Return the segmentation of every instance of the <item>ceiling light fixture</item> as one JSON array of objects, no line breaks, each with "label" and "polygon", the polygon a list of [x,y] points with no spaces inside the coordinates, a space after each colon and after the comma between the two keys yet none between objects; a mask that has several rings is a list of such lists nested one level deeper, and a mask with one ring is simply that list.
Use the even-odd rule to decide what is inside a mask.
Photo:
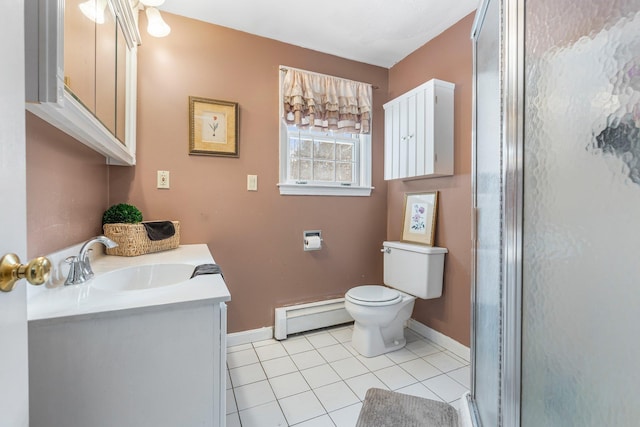
[{"label": "ceiling light fixture", "polygon": [[82,13],[89,19],[99,24],[104,24],[105,20],[105,9],[107,4],[107,0],[88,0],[78,5]]},{"label": "ceiling light fixture", "polygon": [[148,22],[147,31],[151,36],[156,37],[164,37],[168,35],[171,31],[170,27],[163,19],[161,15],[159,10],[155,7],[151,7],[147,6],[145,10]]}]

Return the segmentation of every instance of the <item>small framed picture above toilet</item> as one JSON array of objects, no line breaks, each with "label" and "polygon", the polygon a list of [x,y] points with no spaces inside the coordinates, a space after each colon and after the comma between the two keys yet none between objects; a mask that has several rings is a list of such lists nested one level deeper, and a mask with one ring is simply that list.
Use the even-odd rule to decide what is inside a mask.
[{"label": "small framed picture above toilet", "polygon": [[438,191],[434,192],[416,193],[405,193],[404,198],[404,204],[402,234],[401,240],[405,242],[417,243],[429,246],[434,246],[435,230],[437,214]]}]

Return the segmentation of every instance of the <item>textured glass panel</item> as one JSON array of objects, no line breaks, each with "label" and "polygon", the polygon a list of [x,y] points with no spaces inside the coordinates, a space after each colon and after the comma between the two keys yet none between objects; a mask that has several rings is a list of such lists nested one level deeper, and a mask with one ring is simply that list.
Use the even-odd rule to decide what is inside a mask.
[{"label": "textured glass panel", "polygon": [[337,163],[337,181],[342,182],[353,182],[353,163]]},{"label": "textured glass panel", "polygon": [[312,158],[313,148],[313,141],[310,139],[303,139],[300,141],[299,152],[299,157],[310,158]]},{"label": "textured glass panel", "polygon": [[336,143],[336,160],[340,161],[344,161],[351,162],[354,160],[354,143]]},{"label": "textured glass panel", "polygon": [[314,161],[314,180],[321,181],[335,181],[335,162],[319,161]]},{"label": "textured glass panel", "polygon": [[577,7],[575,1],[563,0],[527,2],[526,19],[525,182],[523,256],[523,316],[522,423],[524,427],[553,426],[637,426],[640,419],[637,391],[640,387],[640,261],[640,184],[638,169],[640,158],[640,1],[583,2]]},{"label": "textured glass panel", "polygon": [[499,74],[500,66],[499,1],[491,1],[488,7],[486,17],[476,41],[476,198],[477,209],[476,264],[476,301],[474,315],[475,323],[474,374],[474,396],[481,421],[486,426],[499,426],[498,418],[500,387],[501,284],[500,264],[501,256],[501,195],[502,191],[501,174],[501,156],[500,85]]},{"label": "textured glass panel", "polygon": [[295,180],[299,179],[300,175],[300,162],[298,159],[292,158],[289,163],[288,178],[289,179]]},{"label": "textured glass panel", "polygon": [[335,143],[332,141],[321,141],[315,140],[315,150],[314,155],[315,159],[329,160],[333,160],[335,157],[334,151],[335,147]]},{"label": "textured glass panel", "polygon": [[312,180],[313,178],[313,162],[309,160],[300,160],[299,163],[299,171],[300,169],[299,175],[299,179],[304,180]]}]

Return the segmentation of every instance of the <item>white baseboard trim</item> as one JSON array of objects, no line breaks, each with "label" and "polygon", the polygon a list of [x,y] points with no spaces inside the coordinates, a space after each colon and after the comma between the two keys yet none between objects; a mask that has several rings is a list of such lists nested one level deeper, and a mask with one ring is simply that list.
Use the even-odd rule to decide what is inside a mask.
[{"label": "white baseboard trim", "polygon": [[273,327],[264,327],[261,328],[250,330],[227,334],[227,347],[230,347],[254,342],[261,341],[273,338]]},{"label": "white baseboard trim", "polygon": [[470,348],[439,332],[413,319],[409,319],[407,322],[407,327],[413,331],[441,346],[468,362],[470,362]]}]

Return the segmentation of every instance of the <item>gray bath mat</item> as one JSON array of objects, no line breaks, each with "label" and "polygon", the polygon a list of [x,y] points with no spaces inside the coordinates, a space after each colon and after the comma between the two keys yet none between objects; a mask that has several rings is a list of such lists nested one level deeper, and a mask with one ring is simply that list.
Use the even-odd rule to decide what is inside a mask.
[{"label": "gray bath mat", "polygon": [[356,427],[458,427],[457,412],[450,404],[375,388],[371,388],[367,391],[363,405],[357,421]]}]

